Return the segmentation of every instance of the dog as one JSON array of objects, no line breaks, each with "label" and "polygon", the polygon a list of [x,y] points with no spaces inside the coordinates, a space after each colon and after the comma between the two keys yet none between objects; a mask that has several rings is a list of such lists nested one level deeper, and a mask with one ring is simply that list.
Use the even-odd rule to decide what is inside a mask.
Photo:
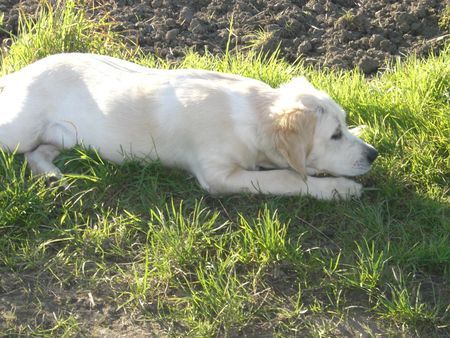
[{"label": "dog", "polygon": [[195,176],[202,188],[212,194],[248,193],[278,195],[307,195],[322,199],[359,197],[362,192],[362,185],[346,177],[362,175],[369,171],[378,154],[374,147],[362,141],[347,128],[343,109],[325,93],[317,89],[303,77],[298,77],[276,89],[260,81],[240,76],[210,71],[182,69],[170,70],[152,69],[111,57],[92,54],[69,53],[48,56],[18,71],[0,78],[0,146],[3,150],[23,153],[33,174],[61,177],[61,171],[52,163],[60,151],[81,144],[97,151],[102,158],[118,163],[130,158],[142,161],[159,160],[163,165],[185,169]]}]

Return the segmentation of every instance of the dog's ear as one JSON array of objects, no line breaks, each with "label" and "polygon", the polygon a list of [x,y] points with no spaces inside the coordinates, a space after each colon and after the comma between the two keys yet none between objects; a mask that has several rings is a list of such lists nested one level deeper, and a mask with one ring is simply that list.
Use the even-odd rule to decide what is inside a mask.
[{"label": "dog's ear", "polygon": [[358,137],[363,133],[364,129],[368,128],[367,127],[367,125],[361,125],[356,127],[355,127],[349,130],[350,133],[355,136]]},{"label": "dog's ear", "polygon": [[280,153],[287,161],[290,167],[306,179],[306,158],[311,150],[316,120],[315,114],[311,112],[298,109],[295,109],[275,115],[274,119],[273,134],[275,146]]}]

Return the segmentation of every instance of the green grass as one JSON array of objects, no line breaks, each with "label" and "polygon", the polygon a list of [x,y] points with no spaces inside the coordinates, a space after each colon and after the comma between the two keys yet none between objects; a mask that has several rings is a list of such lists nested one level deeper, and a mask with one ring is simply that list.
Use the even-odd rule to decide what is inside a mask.
[{"label": "green grass", "polygon": [[264,58],[254,52],[229,52],[222,56],[189,54],[181,63],[170,65],[156,58],[131,49],[113,32],[105,18],[97,22],[74,10],[74,4],[68,0],[65,7],[43,6],[38,20],[21,19],[20,31],[7,54],[1,57],[1,74],[8,73],[48,54],[64,51],[99,52],[121,57],[149,66],[166,67],[193,67],[236,73],[256,78],[276,86],[296,75],[306,75],[314,84],[330,93],[347,111],[350,125],[367,124],[363,138],[378,148],[381,154],[372,171],[360,179],[368,188],[361,200],[326,202],[303,197],[278,197],[239,195],[215,198],[203,192],[192,177],[179,170],[164,168],[157,163],[142,165],[132,162],[116,166],[81,148],[66,152],[57,158],[57,164],[66,175],[64,179],[69,188],[47,187],[41,179],[30,177],[22,156],[3,153],[0,159],[0,330],[6,335],[66,336],[152,333],[156,335],[205,336],[273,335],[326,336],[346,335],[443,336],[450,336],[450,287],[449,158],[450,48],[423,61],[410,57],[406,62],[389,65],[384,73],[369,80],[357,71],[314,70],[298,64],[290,65],[276,57]]}]

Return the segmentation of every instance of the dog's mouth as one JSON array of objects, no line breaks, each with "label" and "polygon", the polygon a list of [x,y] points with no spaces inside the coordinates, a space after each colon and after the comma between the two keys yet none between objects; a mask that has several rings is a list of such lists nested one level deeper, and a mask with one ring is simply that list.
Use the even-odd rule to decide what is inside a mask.
[{"label": "dog's mouth", "polygon": [[330,177],[338,177],[333,175],[332,175],[328,173],[323,172],[319,173],[316,173],[310,176],[319,178]]},{"label": "dog's mouth", "polygon": [[[308,175],[314,177],[322,178],[329,177],[339,177],[338,175],[334,175],[330,173],[325,172],[321,172],[314,170],[314,172],[309,172]],[[256,169],[258,171],[263,171],[276,170],[281,169],[279,168],[264,166],[257,166]],[[292,171],[292,168],[288,167],[286,168],[281,168],[283,169],[291,169]]]},{"label": "dog's mouth", "polygon": [[341,175],[328,172],[324,171],[316,171],[312,173],[311,172],[310,176],[320,178],[336,178],[338,177],[353,178],[356,176],[348,175]]},{"label": "dog's mouth", "polygon": [[323,170],[319,170],[314,168],[308,167],[307,170],[309,176],[321,178],[328,177],[338,177],[338,175],[334,175],[331,173]]},{"label": "dog's mouth", "polygon": [[356,171],[351,172],[351,171],[344,173],[336,173],[324,170],[320,170],[313,168],[307,168],[308,175],[314,177],[322,178],[327,177],[340,177],[353,178],[364,175],[366,173],[371,169],[369,168],[371,167],[367,168],[363,167],[365,168],[357,168],[358,170]]},{"label": "dog's mouth", "polygon": [[[340,177],[353,178],[356,176],[360,176],[358,175],[339,175],[324,171],[320,171],[316,169],[309,167],[307,169],[308,172],[308,176],[320,178],[333,178]],[[265,171],[283,169],[289,169],[293,169],[289,167],[285,168],[281,168],[265,166],[257,166],[256,169],[258,171]]]}]

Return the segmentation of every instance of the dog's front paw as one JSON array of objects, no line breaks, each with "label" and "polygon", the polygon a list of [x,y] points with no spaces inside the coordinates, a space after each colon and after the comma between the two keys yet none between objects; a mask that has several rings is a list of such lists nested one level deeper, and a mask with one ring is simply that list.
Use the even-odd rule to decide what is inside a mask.
[{"label": "dog's front paw", "polygon": [[346,178],[340,177],[326,177],[322,178],[310,177],[308,179],[308,193],[313,196],[317,198],[329,200],[334,199],[349,199],[353,197],[360,197],[362,193],[362,185],[356,182]]},{"label": "dog's front paw", "polygon": [[349,199],[353,197],[361,197],[362,193],[362,185],[352,180],[342,177],[333,179],[335,180],[334,189],[331,191],[333,199]]}]

